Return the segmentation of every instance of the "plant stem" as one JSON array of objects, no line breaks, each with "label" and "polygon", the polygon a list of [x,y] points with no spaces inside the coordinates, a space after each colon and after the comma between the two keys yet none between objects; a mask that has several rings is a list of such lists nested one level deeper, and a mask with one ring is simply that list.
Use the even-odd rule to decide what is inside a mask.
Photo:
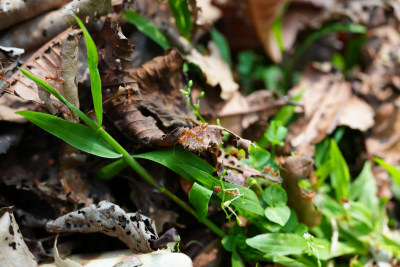
[{"label": "plant stem", "polygon": [[188,205],[163,186],[158,185],[150,174],[112,137],[103,129],[101,127],[98,131],[98,134],[109,144],[114,148],[116,152],[122,154],[122,159],[135,171],[145,180],[159,191],[167,196],[192,215],[211,230],[217,235],[222,238],[226,235],[223,231],[210,220],[206,218],[200,220],[197,215],[197,213]]}]

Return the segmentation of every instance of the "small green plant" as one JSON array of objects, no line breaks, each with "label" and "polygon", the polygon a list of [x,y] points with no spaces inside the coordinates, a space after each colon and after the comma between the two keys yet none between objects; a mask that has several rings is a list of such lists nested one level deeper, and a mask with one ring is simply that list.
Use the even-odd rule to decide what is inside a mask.
[{"label": "small green plant", "polygon": [[207,122],[202,116],[199,112],[200,105],[200,101],[204,96],[204,91],[202,91],[199,95],[197,102],[198,103],[192,104],[191,97],[191,89],[193,85],[193,81],[191,79],[188,84],[188,86],[187,90],[181,89],[180,90],[181,93],[186,97],[186,101],[192,111],[198,118],[198,119],[204,123],[208,123]]}]

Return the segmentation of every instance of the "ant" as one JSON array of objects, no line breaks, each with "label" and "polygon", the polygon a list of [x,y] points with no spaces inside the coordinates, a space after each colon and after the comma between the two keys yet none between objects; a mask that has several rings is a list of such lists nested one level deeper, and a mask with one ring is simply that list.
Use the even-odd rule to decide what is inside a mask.
[{"label": "ant", "polygon": [[136,101],[135,97],[139,95],[139,92],[130,87],[126,90],[126,94],[125,105],[126,103],[129,107],[132,103],[132,100],[136,105]]},{"label": "ant", "polygon": [[11,85],[11,83],[2,76],[0,76],[0,79],[7,83],[9,85]]},{"label": "ant", "polygon": [[280,176],[280,172],[279,170],[275,171],[272,170],[274,169],[272,169],[270,164],[269,164],[263,168],[264,171],[269,172],[275,177],[279,177]]},{"label": "ant", "polygon": [[55,81],[63,84],[64,82],[65,84],[65,80],[60,76],[56,77],[49,76],[45,76],[45,80],[47,81],[52,80],[50,81]]}]

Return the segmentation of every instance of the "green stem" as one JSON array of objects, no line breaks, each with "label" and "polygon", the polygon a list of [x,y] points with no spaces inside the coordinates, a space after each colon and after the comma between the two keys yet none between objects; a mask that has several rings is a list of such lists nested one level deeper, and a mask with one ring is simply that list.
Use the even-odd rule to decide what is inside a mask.
[{"label": "green stem", "polygon": [[217,235],[222,238],[226,235],[223,231],[219,228],[210,220],[206,218],[200,220],[198,217],[196,212],[188,205],[163,186],[158,185],[153,178],[129,153],[112,137],[103,129],[101,127],[98,131],[98,134],[109,144],[114,148],[116,152],[122,154],[122,159],[135,171],[144,179],[151,185],[159,191],[169,197],[180,206],[184,209],[191,214],[211,230]]}]

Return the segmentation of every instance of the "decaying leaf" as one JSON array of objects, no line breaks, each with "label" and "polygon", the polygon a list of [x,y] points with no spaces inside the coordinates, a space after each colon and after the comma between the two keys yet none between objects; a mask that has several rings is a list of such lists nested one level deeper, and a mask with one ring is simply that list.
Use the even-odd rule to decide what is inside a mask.
[{"label": "decaying leaf", "polygon": [[37,262],[25,243],[18,225],[15,220],[12,207],[4,207],[0,209],[0,266],[37,266]]},{"label": "decaying leaf", "polygon": [[374,114],[373,110],[369,104],[352,93],[352,86],[350,82],[344,81],[343,76],[339,73],[326,73],[309,67],[305,72],[300,82],[290,93],[294,95],[299,93],[304,90],[303,96],[300,102],[304,107],[304,117],[300,118],[296,123],[290,126],[290,136],[288,139],[293,147],[296,147],[298,153],[306,155],[313,155],[312,145],[320,141],[335,130],[338,125],[345,125],[358,130],[365,131],[371,127],[374,122],[373,118]]},{"label": "decaying leaf", "polygon": [[47,231],[54,233],[69,232],[91,233],[100,232],[113,237],[116,237],[126,244],[134,253],[148,253],[164,247],[169,242],[176,241],[177,235],[171,235],[162,242],[161,241],[156,231],[154,222],[149,218],[143,215],[138,212],[134,213],[125,213],[119,206],[106,201],[102,201],[97,205],[93,204],[89,206],[63,216],[53,221],[49,221],[46,226]]},{"label": "decaying leaf", "polygon": [[[160,141],[162,136],[167,132],[177,127],[187,127],[192,125],[191,121],[195,118],[188,106],[184,97],[178,89],[187,87],[186,79],[182,70],[183,60],[179,53],[176,49],[169,49],[164,56],[156,57],[142,66],[141,68],[132,70],[130,73],[132,77],[137,83],[132,83],[132,87],[127,89],[126,93],[114,100],[109,104],[105,106],[106,113],[119,129],[127,136],[145,145],[154,144],[164,145]],[[111,92],[110,97],[115,93]]]},{"label": "decaying leaf", "polygon": [[302,190],[298,184],[299,179],[304,179],[310,177],[313,166],[313,160],[302,157],[294,156],[286,158],[281,169],[283,178],[283,184],[282,184],[286,191],[288,198],[288,205],[295,210],[300,222],[304,223],[310,227],[320,224],[321,218],[321,214],[315,207],[312,199],[313,195],[308,195],[304,194]]}]

